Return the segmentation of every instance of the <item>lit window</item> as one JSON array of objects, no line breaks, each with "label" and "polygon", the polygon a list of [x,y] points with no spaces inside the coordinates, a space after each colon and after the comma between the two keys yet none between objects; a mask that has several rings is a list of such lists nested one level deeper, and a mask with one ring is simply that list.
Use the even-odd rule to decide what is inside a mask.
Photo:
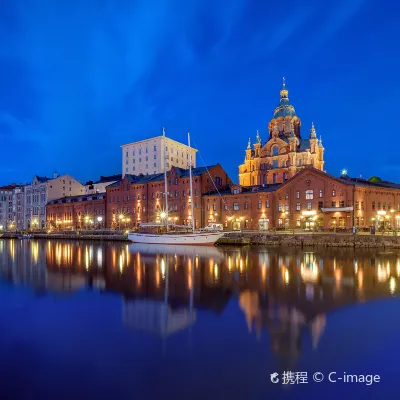
[{"label": "lit window", "polygon": [[306,193],[306,200],[312,200],[313,198],[313,190],[307,190]]}]

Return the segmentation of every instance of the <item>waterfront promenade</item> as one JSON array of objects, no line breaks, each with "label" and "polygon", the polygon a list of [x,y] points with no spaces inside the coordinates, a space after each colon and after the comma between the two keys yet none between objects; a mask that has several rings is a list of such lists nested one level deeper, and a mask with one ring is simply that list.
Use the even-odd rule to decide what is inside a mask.
[{"label": "waterfront promenade", "polygon": [[[269,232],[249,231],[227,231],[224,236],[216,243],[219,245],[265,245],[271,247],[287,246],[304,247],[343,247],[366,248],[400,248],[400,235],[396,232],[378,232],[373,235],[368,232],[349,233],[298,231],[288,230],[286,231]],[[118,241],[128,241],[126,232],[120,231],[83,231],[81,232],[67,232],[49,233],[35,232],[31,233],[32,239],[71,240]],[[20,234],[7,232],[1,235],[0,238],[8,239],[19,238]]]}]

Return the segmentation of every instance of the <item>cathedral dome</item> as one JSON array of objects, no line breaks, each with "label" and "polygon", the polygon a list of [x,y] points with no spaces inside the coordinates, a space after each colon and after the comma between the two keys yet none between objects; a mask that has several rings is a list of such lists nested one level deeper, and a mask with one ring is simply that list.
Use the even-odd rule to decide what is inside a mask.
[{"label": "cathedral dome", "polygon": [[288,91],[286,88],[285,83],[285,79],[283,82],[283,87],[281,91],[280,92],[280,103],[278,107],[274,109],[274,114],[273,118],[276,119],[280,117],[284,118],[288,116],[293,117],[297,116],[294,108],[290,103],[288,97]]}]

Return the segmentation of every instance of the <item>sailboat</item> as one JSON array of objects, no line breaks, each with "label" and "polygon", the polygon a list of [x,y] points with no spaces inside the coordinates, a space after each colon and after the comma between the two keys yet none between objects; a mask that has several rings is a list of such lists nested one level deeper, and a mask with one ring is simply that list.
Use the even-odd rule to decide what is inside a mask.
[{"label": "sailboat", "polygon": [[[166,221],[165,225],[161,223],[144,223],[139,226],[139,232],[128,232],[128,240],[135,243],[150,244],[175,245],[187,245],[191,246],[196,245],[214,245],[224,234],[224,232],[216,231],[195,231],[193,201],[190,201],[191,211],[192,227],[191,225],[192,232],[170,232],[168,221],[168,199],[167,180],[166,159],[165,132],[163,128],[164,146],[164,180],[166,211],[164,221]],[[190,188],[190,194],[192,195],[193,191],[192,170],[192,156],[190,144],[190,131],[188,134],[189,160]],[[159,231],[165,227],[166,233],[159,233]],[[148,232],[140,232],[141,228]],[[189,229],[188,225],[182,228]],[[149,229],[154,231],[156,232],[149,232]]]}]

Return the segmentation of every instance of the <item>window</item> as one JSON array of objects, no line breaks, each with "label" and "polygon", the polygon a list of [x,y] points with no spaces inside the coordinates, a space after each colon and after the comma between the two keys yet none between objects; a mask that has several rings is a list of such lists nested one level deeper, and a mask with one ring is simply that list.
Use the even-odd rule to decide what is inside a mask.
[{"label": "window", "polygon": [[364,210],[364,203],[365,202],[361,201],[361,210]]},{"label": "window", "polygon": [[377,204],[377,209],[380,210],[381,210],[381,204],[379,201]]},{"label": "window", "polygon": [[332,201],[331,203],[331,207],[336,207],[336,201]]},{"label": "window", "polygon": [[313,190],[307,190],[306,193],[306,200],[312,200],[313,198]]},{"label": "window", "polygon": [[273,183],[276,183],[277,181],[277,175],[275,172],[273,175]]},{"label": "window", "polygon": [[355,201],[355,210],[359,210],[359,202],[357,201]]},{"label": "window", "polygon": [[332,197],[335,197],[336,196],[336,192],[334,189],[332,192]]},{"label": "window", "polygon": [[244,209],[246,209],[247,211],[248,207],[248,202],[245,202],[244,205]]},{"label": "window", "polygon": [[156,168],[156,163],[153,164],[154,168]]},{"label": "window", "polygon": [[285,211],[289,211],[289,204],[285,204]]},{"label": "window", "polygon": [[155,153],[156,149],[156,145],[153,146],[153,150]]},{"label": "window", "polygon": [[143,154],[141,153],[141,149],[139,149],[139,155]]},{"label": "window", "polygon": [[139,156],[139,162],[143,161],[142,160],[141,156],[140,158]]},{"label": "window", "polygon": [[301,220],[302,219],[298,218],[296,220],[296,227],[300,227],[301,225]]},{"label": "window", "polygon": [[320,201],[318,203],[318,209],[320,212],[323,207],[323,203],[324,202]]},{"label": "window", "polygon": [[283,226],[283,219],[281,218],[278,219],[278,224],[279,228],[282,228]]},{"label": "window", "polygon": [[132,155],[134,158],[135,154],[135,150],[132,151]]},{"label": "window", "polygon": [[278,204],[278,211],[280,211],[281,213],[282,209],[282,204]]},{"label": "window", "polygon": [[372,202],[372,211],[375,211],[375,202]]},{"label": "window", "polygon": [[233,194],[239,194],[239,189],[234,189],[233,192]]},{"label": "window", "polygon": [[283,177],[283,178],[285,182],[288,178],[288,176],[287,172],[284,172]]},{"label": "window", "polygon": [[308,211],[312,210],[312,202],[307,202],[306,204],[306,208]]},{"label": "window", "polygon": [[207,204],[207,211],[211,210],[210,209],[210,204]]},{"label": "window", "polygon": [[274,169],[278,168],[278,160],[273,160],[272,164],[272,168]]},{"label": "window", "polygon": [[272,147],[272,155],[274,156],[278,156],[279,152],[279,149],[277,145],[276,145]]},{"label": "window", "polygon": [[289,195],[286,191],[285,196],[286,201],[289,197]]},{"label": "window", "polygon": [[296,205],[296,211],[300,211],[301,209],[301,207],[300,202],[297,202]]},{"label": "window", "polygon": [[323,190],[319,190],[319,197],[322,198],[323,196]]},{"label": "window", "polygon": [[384,201],[382,204],[382,209],[385,210],[386,210],[386,204]]},{"label": "window", "polygon": [[[262,202],[258,202],[258,209],[261,209],[262,207]],[[247,202],[246,204],[245,202],[245,210],[246,208]]]},{"label": "window", "polygon": [[235,202],[233,204],[233,209],[234,211],[238,211],[239,209],[239,203]]}]

